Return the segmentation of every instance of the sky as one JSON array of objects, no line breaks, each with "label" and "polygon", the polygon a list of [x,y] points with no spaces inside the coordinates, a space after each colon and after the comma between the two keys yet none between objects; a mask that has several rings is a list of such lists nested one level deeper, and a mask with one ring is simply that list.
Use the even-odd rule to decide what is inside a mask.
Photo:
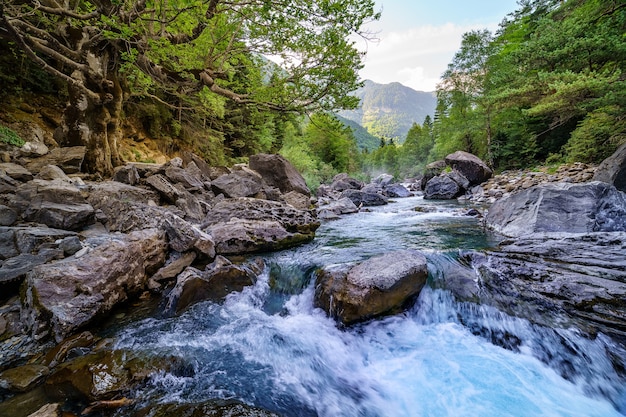
[{"label": "sky", "polygon": [[460,46],[463,34],[471,30],[487,28],[494,32],[505,16],[517,9],[517,0],[376,0],[376,11],[383,11],[379,21],[368,24],[365,29],[376,33],[377,42],[357,41],[357,47],[367,53],[360,75],[362,79],[367,79],[383,84],[398,82],[419,91],[434,91],[442,73],[446,70],[447,66]]}]

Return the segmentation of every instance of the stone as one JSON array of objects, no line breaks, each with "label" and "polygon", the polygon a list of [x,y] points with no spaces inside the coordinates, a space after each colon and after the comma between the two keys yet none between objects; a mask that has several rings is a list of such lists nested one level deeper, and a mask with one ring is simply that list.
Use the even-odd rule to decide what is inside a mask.
[{"label": "stone", "polygon": [[396,183],[394,184],[388,184],[384,186],[383,192],[387,197],[394,198],[403,198],[410,197],[412,194],[408,189],[401,184]]},{"label": "stone", "polygon": [[277,154],[258,154],[249,156],[249,167],[253,170],[259,173],[264,180],[269,186],[276,187],[284,194],[293,191],[297,192],[306,196],[310,196],[311,192],[302,176],[293,166],[293,165],[282,156]]},{"label": "stone", "polygon": [[72,147],[53,148],[47,155],[41,157],[32,159],[25,163],[25,168],[29,171],[36,174],[47,165],[54,165],[59,167],[67,174],[79,173],[85,156],[86,148],[85,146],[76,146]]},{"label": "stone", "polygon": [[533,187],[516,193],[495,202],[490,208],[486,217],[486,226],[506,236],[517,237],[540,232],[561,232],[580,233],[600,231],[626,231],[626,194],[603,182],[597,181],[583,184],[565,183],[551,183]]},{"label": "stone", "polygon": [[49,152],[49,148],[43,143],[38,141],[29,141],[24,143],[20,149],[20,153],[25,156],[32,157],[37,157],[45,155]]},{"label": "stone", "polygon": [[11,208],[7,206],[0,204],[0,226],[11,226],[17,221],[18,217],[17,212]]},{"label": "stone", "polygon": [[388,204],[388,199],[380,194],[371,192],[364,192],[360,190],[351,189],[347,189],[341,193],[341,198],[348,198],[357,206],[376,206]]},{"label": "stone", "polygon": [[183,192],[174,186],[164,175],[160,174],[154,174],[145,179],[146,183],[153,187],[162,196],[170,203],[175,204],[177,200],[183,196]]},{"label": "stone", "polygon": [[67,257],[73,255],[82,249],[83,247],[79,237],[77,236],[70,236],[63,239],[59,242],[59,247],[63,252]]},{"label": "stone", "polygon": [[283,195],[284,201],[291,206],[297,209],[304,210],[308,210],[311,206],[311,200],[310,195],[306,195],[301,193],[297,191],[290,191]]},{"label": "stone", "polygon": [[388,185],[392,184],[393,180],[393,175],[387,174],[381,174],[372,180],[372,184],[373,183],[377,184],[383,187],[385,187]]},{"label": "stone", "polygon": [[286,231],[301,234],[311,239],[314,237],[315,232],[320,224],[316,217],[314,212],[309,210],[299,210],[289,205],[280,202],[251,198],[245,198],[241,198],[225,199],[216,203],[208,213],[201,227],[203,228],[221,223],[229,222],[231,219],[276,221],[283,226]]},{"label": "stone", "polygon": [[0,194],[6,194],[15,192],[16,188],[21,184],[21,182],[10,177],[4,170],[0,169]]},{"label": "stone", "polygon": [[327,204],[323,205],[318,208],[318,215],[323,212],[329,212],[337,215],[355,213],[359,211],[359,208],[355,205],[351,199],[345,197],[338,200],[334,200]]},{"label": "stone", "polygon": [[148,380],[155,372],[164,372],[180,377],[188,377],[193,375],[193,366],[185,359],[172,355],[160,356],[147,356],[124,350],[104,350],[79,357],[58,366],[45,382],[45,392],[52,400],[65,401],[69,399],[88,402],[111,399],[130,390],[137,385]]},{"label": "stone", "polygon": [[39,251],[41,247],[56,245],[57,240],[76,235],[76,233],[74,232],[46,227],[25,227],[17,227],[9,229],[13,231],[15,244],[20,254],[21,253],[34,253]]},{"label": "stone", "polygon": [[62,169],[54,165],[47,165],[42,168],[39,172],[36,177],[39,179],[51,181],[54,180],[59,180],[65,182],[71,182],[71,179],[64,173]]},{"label": "stone", "polygon": [[178,252],[185,252],[193,249],[202,254],[210,258],[214,258],[216,253],[216,244],[213,237],[203,231],[199,228],[189,223],[175,215],[172,214],[163,219],[163,228],[167,234],[169,245],[172,249]]},{"label": "stone", "polygon": [[155,229],[150,229],[130,233],[126,235],[110,235],[101,239],[102,243],[91,251],[90,256],[67,258],[63,260],[38,266],[27,274],[23,316],[36,339],[52,336],[58,342],[78,329],[109,312],[115,306],[144,290],[149,277],[164,264],[167,246],[164,233]]},{"label": "stone", "polygon": [[88,202],[96,209],[101,209],[106,212],[110,212],[106,208],[114,201],[134,202],[144,204],[156,204],[159,200],[159,194],[153,190],[134,186],[115,181],[107,181],[103,182],[93,183],[89,185],[89,195],[87,198]]},{"label": "stone", "polygon": [[454,199],[463,193],[463,190],[456,181],[453,180],[450,176],[444,173],[434,177],[427,182],[423,191],[424,193],[424,199],[440,199],[438,200]]},{"label": "stone", "polygon": [[21,214],[24,220],[43,224],[53,228],[68,230],[78,230],[95,222],[95,210],[87,201],[78,188],[72,184],[57,179],[50,181],[35,179],[19,186],[16,190],[14,198],[8,203]]},{"label": "stone", "polygon": [[602,162],[597,168],[593,177],[593,181],[602,181],[614,185],[618,190],[626,192],[626,143],[618,148],[613,154]]},{"label": "stone", "polygon": [[364,184],[362,181],[349,177],[346,173],[336,174],[330,186],[331,190],[342,192],[348,190],[359,190],[363,188]]},{"label": "stone", "polygon": [[213,191],[216,195],[221,193],[228,198],[249,197],[255,196],[258,193],[265,187],[261,176],[249,170],[236,170],[230,173],[220,176],[211,182],[211,186]]},{"label": "stone", "polygon": [[170,253],[170,257],[164,266],[157,271],[151,278],[153,280],[158,282],[168,280],[174,278],[186,268],[191,265],[198,255],[195,252],[191,251],[181,254],[176,252]]},{"label": "stone", "polygon": [[133,186],[139,183],[140,179],[139,173],[135,165],[131,164],[127,164],[125,165],[116,167],[114,170],[112,179],[115,181]]},{"label": "stone", "polygon": [[213,263],[207,266],[205,271],[200,271],[194,268],[187,268],[178,278],[176,284],[168,296],[168,303],[167,310],[178,313],[199,302],[208,300],[215,301],[222,301],[229,293],[242,291],[247,286],[256,284],[257,276],[251,269],[244,266],[234,264],[222,256],[217,256]]},{"label": "stone", "polygon": [[314,233],[309,233],[289,232],[280,222],[272,220],[252,220],[233,218],[225,223],[218,223],[208,227],[206,230],[212,237],[215,242],[216,254],[229,255],[252,253],[280,250],[311,241],[314,237]]},{"label": "stone", "polygon": [[[201,174],[199,170],[193,171],[189,169],[185,169],[180,167],[170,166],[165,170],[165,174],[172,182],[181,184],[186,190],[191,191],[196,191],[204,188],[204,183],[202,177],[197,174]],[[197,167],[194,163],[193,166]]]},{"label": "stone", "polygon": [[15,180],[22,182],[30,181],[34,178],[32,173],[28,170],[22,166],[14,163],[0,163],[0,171],[4,171],[7,176]]},{"label": "stone", "polygon": [[448,155],[445,158],[446,164],[463,175],[470,183],[470,185],[477,185],[487,180],[492,176],[493,172],[481,159],[474,155],[463,151],[458,151]]},{"label": "stone", "polygon": [[44,264],[56,258],[56,253],[52,251],[48,251],[40,254],[23,253],[5,260],[0,267],[0,282],[2,284],[18,280],[24,278],[28,272],[32,271],[36,266]]},{"label": "stone", "polygon": [[318,271],[316,280],[315,305],[326,311],[329,315],[345,325],[349,325],[385,315],[402,311],[413,298],[418,295],[425,284],[428,275],[427,260],[421,252],[410,250],[403,250],[388,253],[371,258],[346,270],[342,268],[328,267]]},{"label": "stone", "polygon": [[35,364],[27,364],[6,370],[0,373],[0,387],[8,390],[12,392],[25,392],[31,389],[45,378],[49,373],[50,369],[46,366]]}]

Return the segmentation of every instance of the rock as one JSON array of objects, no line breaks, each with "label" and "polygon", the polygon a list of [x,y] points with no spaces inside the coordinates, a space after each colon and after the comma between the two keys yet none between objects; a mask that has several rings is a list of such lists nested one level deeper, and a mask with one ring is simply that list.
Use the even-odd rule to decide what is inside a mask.
[{"label": "rock", "polygon": [[426,187],[424,189],[424,199],[454,199],[464,192],[463,190],[455,180],[445,173],[431,179],[426,183]]},{"label": "rock", "polygon": [[12,232],[14,242],[19,253],[32,253],[40,251],[40,248],[44,246],[56,246],[56,241],[67,237],[76,236],[75,232],[45,227],[28,227],[24,226],[20,227],[8,228],[4,229],[0,228],[0,231],[4,230],[8,230]]},{"label": "rock", "polygon": [[[528,236],[506,241],[497,248],[483,252],[470,252],[464,256],[478,274],[478,280],[467,280],[465,284],[474,287],[473,293],[475,302],[494,306],[512,315],[549,327],[569,328],[574,325],[591,336],[601,332],[626,342],[626,237],[625,232],[603,232],[599,233],[552,233]],[[465,298],[457,292],[455,283],[448,286],[460,300]],[[456,275],[448,274],[446,280],[456,280]]]},{"label": "rock", "polygon": [[348,198],[357,206],[373,206],[384,205],[388,203],[387,198],[377,193],[370,193],[364,192],[360,190],[351,189],[347,189],[341,193],[341,198]]},{"label": "rock", "polygon": [[61,417],[61,404],[57,403],[53,403],[51,404],[47,404],[43,406],[34,413],[28,415],[27,417]]},{"label": "rock", "polygon": [[31,157],[37,157],[45,155],[49,152],[49,149],[44,143],[36,141],[29,141],[25,143],[20,149],[20,154],[21,152],[24,156]]},{"label": "rock", "polygon": [[45,366],[36,364],[27,364],[6,370],[0,373],[0,387],[8,390],[12,392],[25,392],[31,389],[45,378],[49,373],[49,368]]},{"label": "rock", "polygon": [[87,331],[82,332],[71,336],[61,342],[47,352],[43,359],[42,363],[50,368],[54,368],[60,363],[64,362],[71,354],[73,350],[82,348],[86,349],[90,346],[93,345],[96,340],[91,332]]},{"label": "rock", "polygon": [[208,212],[202,227],[203,228],[221,223],[225,223],[235,218],[243,220],[254,220],[275,221],[282,225],[286,231],[303,235],[312,240],[316,230],[320,224],[313,212],[308,210],[299,210],[289,205],[274,201],[250,198],[234,198],[232,199],[226,199],[215,204],[212,209]]},{"label": "rock", "polygon": [[65,182],[71,182],[71,179],[64,173],[62,169],[54,165],[47,165],[41,169],[37,175],[37,179],[48,180],[46,181],[59,180]]},{"label": "rock", "polygon": [[623,144],[609,157],[602,162],[597,168],[593,178],[594,181],[602,181],[614,185],[618,190],[626,192],[626,144]]},{"label": "rock", "polygon": [[14,179],[7,175],[5,171],[0,168],[0,195],[15,192],[16,188],[21,184],[20,181]]},{"label": "rock", "polygon": [[180,183],[187,191],[195,191],[200,190],[204,188],[204,182],[200,172],[195,164],[192,165],[196,167],[195,173],[192,169],[186,169],[179,167],[172,166],[168,167],[165,171],[165,175],[172,181],[176,183]]},{"label": "rock", "polygon": [[315,305],[322,308],[330,315],[346,325],[352,324],[399,311],[414,297],[419,293],[425,284],[428,274],[426,258],[420,252],[408,250],[389,253],[371,258],[353,267],[346,271],[342,269],[326,268],[319,271],[316,280]]},{"label": "rock", "polygon": [[228,198],[249,197],[255,196],[257,194],[264,188],[263,180],[260,175],[249,170],[236,170],[230,173],[220,176],[211,182],[212,191],[216,194],[222,194]]},{"label": "rock", "polygon": [[211,236],[195,226],[187,222],[175,215],[169,214],[162,220],[163,228],[167,235],[170,247],[177,252],[185,252],[194,249],[199,253],[204,255],[212,259],[215,257],[216,252],[214,240]]},{"label": "rock", "polygon": [[82,244],[78,236],[70,236],[63,239],[59,242],[59,247],[63,252],[67,257],[73,255],[83,248]]},{"label": "rock", "polygon": [[154,174],[145,179],[146,183],[153,187],[158,193],[166,199],[169,203],[176,204],[177,200],[183,196],[183,192],[174,186],[164,175],[160,174]]},{"label": "rock", "polygon": [[166,372],[179,377],[187,377],[193,375],[193,366],[184,359],[171,355],[160,357],[146,357],[132,351],[118,350],[104,350],[73,359],[58,366],[54,372],[46,379],[45,388],[46,394],[54,400],[65,401],[69,399],[84,401],[93,401],[110,399],[118,395],[128,392],[137,385],[148,380],[150,376],[156,372]]},{"label": "rock", "polygon": [[290,162],[280,155],[274,154],[257,154],[249,157],[249,167],[253,170],[259,173],[264,180],[269,186],[276,187],[284,194],[294,191],[310,197],[311,193],[303,177],[293,166]]},{"label": "rock", "polygon": [[66,258],[64,260],[37,266],[27,276],[23,315],[36,340],[50,335],[59,341],[71,333],[108,312],[115,306],[144,289],[150,275],[164,264],[167,245],[162,232],[154,229],[150,229],[123,235],[112,235],[102,239],[102,243],[90,252],[90,256]]},{"label": "rock", "polygon": [[353,203],[351,199],[345,197],[338,200],[334,200],[329,203],[318,208],[318,217],[321,213],[325,213],[329,212],[336,215],[355,213],[359,211],[359,208]]},{"label": "rock", "polygon": [[249,268],[234,264],[222,256],[218,256],[213,263],[207,266],[205,272],[190,267],[180,274],[174,287],[168,296],[168,304],[166,308],[169,311],[179,313],[194,304],[205,300],[218,301],[223,300],[229,293],[242,291],[245,286],[255,285],[258,276]]},{"label": "rock", "polygon": [[90,204],[96,209],[100,209],[106,212],[110,212],[107,208],[114,200],[128,202],[134,202],[149,205],[155,205],[159,200],[159,194],[155,191],[115,181],[107,181],[103,182],[93,183],[89,185],[89,195],[87,199]]},{"label": "rock", "polygon": [[24,278],[27,273],[33,270],[36,266],[45,264],[46,263],[57,257],[54,251],[50,251],[40,254],[23,253],[5,260],[0,267],[0,283],[6,283],[18,280]]},{"label": "rock", "polygon": [[296,191],[290,191],[283,195],[284,201],[291,206],[297,209],[302,210],[308,210],[311,206],[311,201],[310,194],[306,195]]},{"label": "rock", "polygon": [[383,192],[387,197],[394,198],[403,198],[410,197],[412,194],[408,189],[401,184],[389,184],[384,186]]},{"label": "rock", "polygon": [[472,154],[462,151],[458,151],[446,156],[445,159],[446,164],[469,180],[470,185],[474,185],[479,184],[489,179],[493,173],[491,169],[479,158]]},{"label": "rock", "polygon": [[346,173],[342,173],[336,175],[333,179],[332,184],[331,182],[330,188],[335,191],[342,192],[346,190],[359,190],[365,186],[363,182],[356,179],[349,177]]},{"label": "rock", "polygon": [[49,181],[36,179],[19,186],[14,197],[10,202],[11,207],[22,213],[23,220],[44,224],[50,227],[67,230],[77,230],[95,222],[95,210],[87,201],[76,186],[60,180]]},{"label": "rock", "polygon": [[139,183],[140,177],[139,173],[135,165],[131,164],[127,164],[123,166],[119,166],[114,169],[113,178],[111,178],[115,181],[133,186]]},{"label": "rock", "polygon": [[295,246],[308,242],[313,239],[315,233],[309,233],[289,232],[280,222],[273,220],[252,220],[233,218],[225,223],[218,223],[208,227],[206,231],[211,235],[215,242],[216,253],[226,255],[242,254],[280,250]]},{"label": "rock", "polygon": [[36,174],[44,167],[48,165],[54,165],[59,167],[67,174],[79,173],[85,156],[86,148],[85,146],[76,146],[74,147],[65,147],[52,149],[47,155],[37,158],[29,160],[25,165],[25,168],[29,171]]},{"label": "rock", "polygon": [[16,211],[9,207],[4,205],[0,205],[0,226],[10,226],[14,224],[17,220],[18,216]]},{"label": "rock", "polygon": [[446,169],[447,165],[444,160],[438,160],[426,165],[421,181],[421,190],[425,189],[426,185],[432,178],[436,177],[442,173]]},{"label": "rock", "polygon": [[23,166],[13,163],[0,163],[0,171],[4,171],[7,176],[17,181],[24,182],[29,181],[33,179],[33,175],[30,170],[25,169]]},{"label": "rock", "polygon": [[158,282],[174,278],[186,268],[191,265],[197,256],[195,252],[191,251],[182,254],[176,253],[170,254],[170,258],[166,264],[153,275],[151,279]]},{"label": "rock", "polygon": [[497,201],[491,206],[486,217],[487,226],[500,233],[507,236],[517,237],[539,232],[561,232],[580,233],[600,231],[626,231],[626,195],[607,183],[599,182],[592,182],[583,184],[561,183],[553,183],[533,187]]},{"label": "rock", "polygon": [[372,180],[372,184],[373,183],[380,185],[381,187],[385,187],[389,185],[393,182],[393,175],[387,174],[381,174]]}]

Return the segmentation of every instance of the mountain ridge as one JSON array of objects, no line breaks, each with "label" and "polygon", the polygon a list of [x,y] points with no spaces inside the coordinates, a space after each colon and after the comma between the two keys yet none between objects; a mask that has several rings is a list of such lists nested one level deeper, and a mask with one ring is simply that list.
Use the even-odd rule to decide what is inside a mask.
[{"label": "mountain ridge", "polygon": [[364,80],[364,86],[352,93],[361,100],[361,106],[353,110],[345,110],[338,113],[342,117],[360,124],[371,134],[379,138],[392,139],[398,143],[402,143],[405,139],[408,131],[414,123],[422,124],[426,116],[434,117],[436,105],[436,96],[434,92],[417,91],[398,82],[394,82],[387,84],[380,84],[370,80]]}]

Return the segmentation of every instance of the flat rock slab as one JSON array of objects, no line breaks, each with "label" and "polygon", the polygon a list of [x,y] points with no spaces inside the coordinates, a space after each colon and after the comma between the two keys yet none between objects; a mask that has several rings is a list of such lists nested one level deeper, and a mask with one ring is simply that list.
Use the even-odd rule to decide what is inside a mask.
[{"label": "flat rock slab", "polygon": [[422,253],[411,250],[403,250],[389,253],[371,258],[348,269],[332,267],[321,269],[318,273],[316,283],[315,305],[320,307],[343,324],[348,325],[385,315],[402,311],[409,301],[419,293],[425,284],[428,274],[427,261]]}]

